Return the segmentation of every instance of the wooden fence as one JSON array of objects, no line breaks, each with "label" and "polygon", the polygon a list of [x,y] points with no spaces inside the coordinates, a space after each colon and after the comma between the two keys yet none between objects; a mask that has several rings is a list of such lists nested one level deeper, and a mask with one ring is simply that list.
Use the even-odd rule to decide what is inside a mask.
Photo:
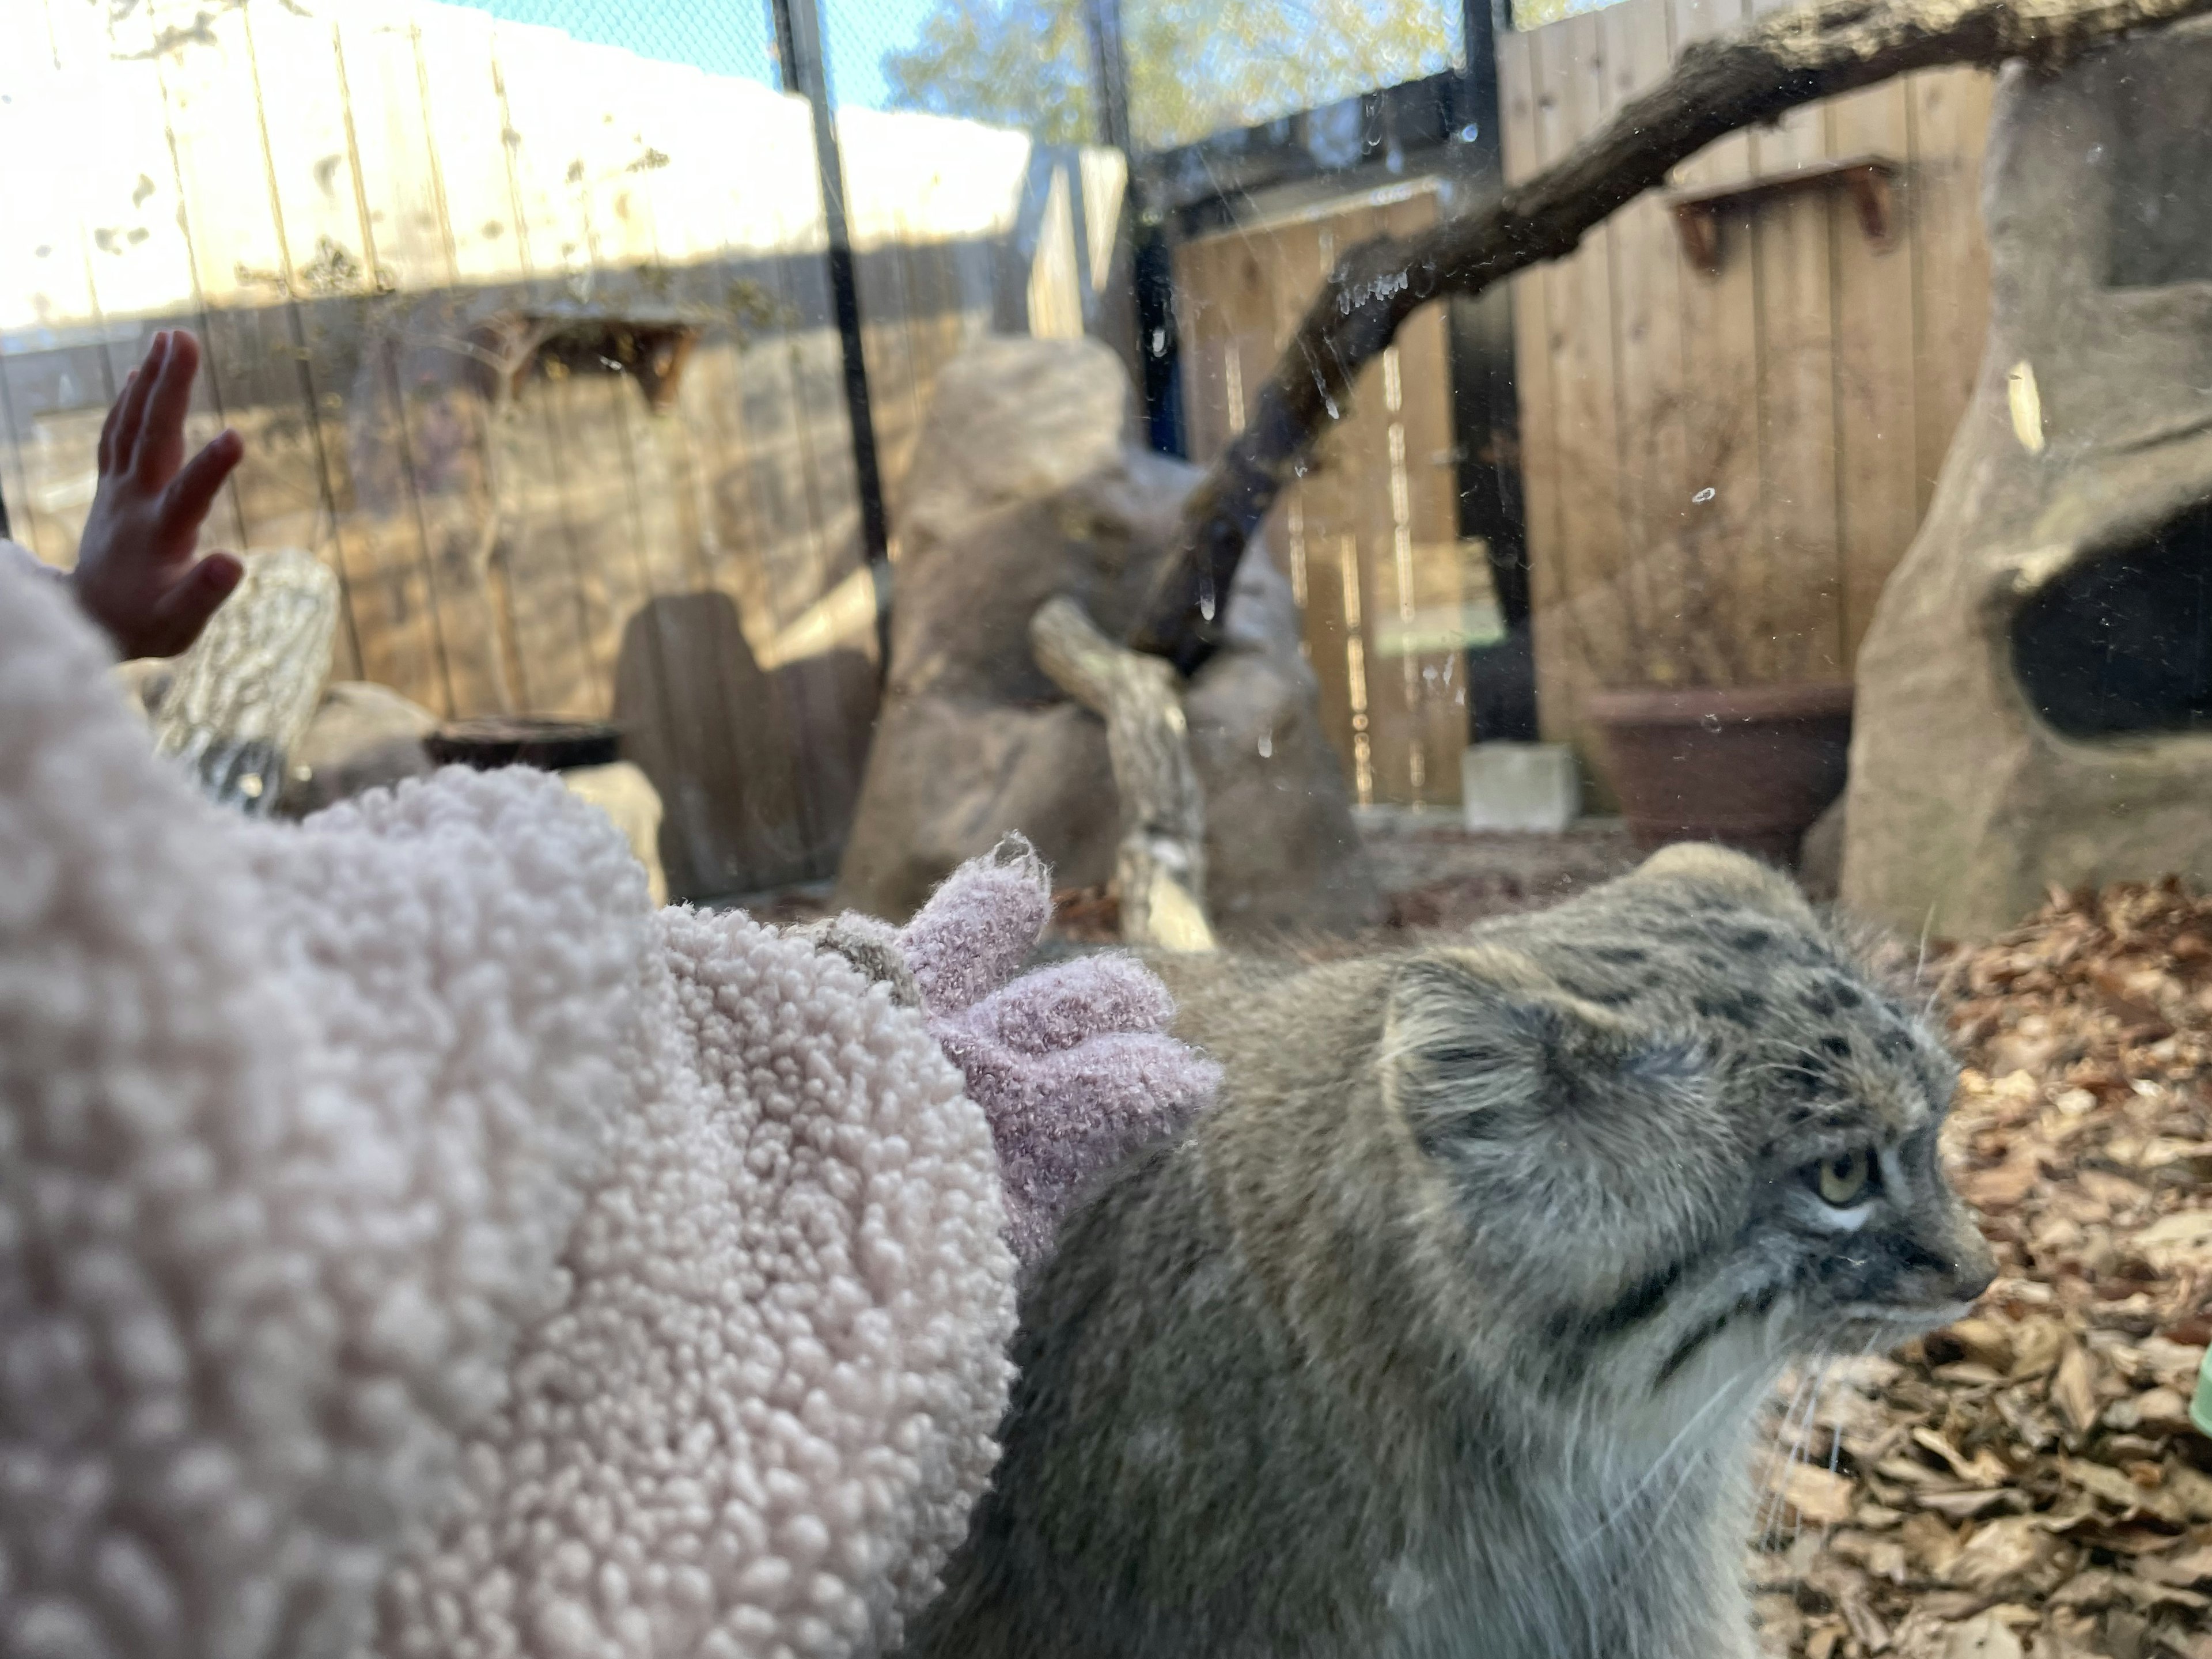
[{"label": "wooden fence", "polygon": [[[1594,233],[1573,257],[1517,277],[1512,295],[1539,711],[1545,734],[1590,749],[1579,705],[1592,686],[1845,678],[1881,585],[1912,537],[1974,376],[1988,301],[1977,187],[1991,79],[1971,69],[1928,71],[1799,111],[1780,126],[1723,140]],[[1316,477],[1290,494],[1268,523],[1272,545],[1303,586],[1309,652],[1322,683],[1325,716],[1364,799],[1421,805],[1455,802],[1468,721],[1455,653],[1390,648],[1437,643],[1440,599],[1463,598],[1472,633],[1484,590],[1480,546],[1457,543],[1450,398],[1441,316],[1424,311],[1361,383]],[[1176,268],[1195,455],[1210,456],[1242,420],[1243,388],[1259,383],[1335,251],[1379,228],[1413,228],[1455,200],[1449,183],[1403,183],[1379,192],[1368,179],[1289,222],[1252,209],[1243,224],[1182,246]],[[1660,76],[1685,43],[1743,21],[1752,9],[1733,0],[1626,0],[1498,41],[1507,178],[1532,174]],[[1717,270],[1685,251],[1675,204],[1713,198]],[[1869,236],[1853,178],[1887,183],[1885,234]],[[1732,189],[1784,185],[1759,201],[1724,199]]]},{"label": "wooden fence", "polygon": [[[13,157],[0,235],[0,484],[21,538],[65,564],[92,495],[94,440],[108,400],[156,326],[191,325],[208,345],[194,435],[237,425],[250,449],[210,535],[219,545],[308,547],[337,570],[345,598],[336,673],[379,680],[446,714],[515,711],[615,719],[664,795],[671,885],[681,895],[722,894],[828,872],[842,843],[876,701],[873,586],[865,568],[807,106],[763,88],[438,4],[179,0],[0,0],[0,154]],[[922,116],[848,112],[840,117],[878,443],[892,512],[938,369],[983,330],[1081,332],[1109,280],[1122,177],[1117,155],[1039,151],[1024,135]]]},{"label": "wooden fence", "polygon": [[[1348,411],[1329,434],[1307,477],[1289,490],[1267,524],[1267,549],[1283,565],[1303,610],[1305,651],[1320,682],[1323,721],[1361,803],[1456,803],[1468,720],[1461,641],[1488,637],[1498,623],[1483,547],[1458,539],[1455,444],[1443,312],[1425,307],[1359,380]],[[1387,186],[1279,217],[1260,217],[1179,246],[1175,267],[1193,455],[1210,457],[1244,423],[1246,388],[1256,388],[1340,251],[1379,234],[1406,234],[1435,222],[1440,197],[1434,179]]]},{"label": "wooden fence", "polygon": [[[1977,191],[1992,80],[1974,69],[1925,71],[1796,111],[1778,127],[1731,136],[1681,168],[1669,192],[1631,203],[1565,259],[1516,280],[1516,351],[1540,720],[1547,734],[1589,745],[1580,699],[1598,684],[1738,684],[1847,678],[1881,586],[1911,541],[1971,388],[1982,343],[1989,287]],[[1500,40],[1505,161],[1509,179],[1522,179],[1560,156],[1635,92],[1659,79],[1686,42],[1734,27],[1755,9],[1732,0],[1621,0],[1621,3]],[[1885,234],[1875,236],[1839,164],[1864,160],[1892,168]],[[1688,257],[1675,204],[1716,196],[1717,269]],[[1753,200],[1723,193],[1779,178],[1793,187]]]}]

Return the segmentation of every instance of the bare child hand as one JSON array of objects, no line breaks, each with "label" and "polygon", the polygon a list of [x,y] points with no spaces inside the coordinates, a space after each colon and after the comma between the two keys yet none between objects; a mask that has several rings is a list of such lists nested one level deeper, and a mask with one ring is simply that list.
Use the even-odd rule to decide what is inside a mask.
[{"label": "bare child hand", "polygon": [[199,345],[188,331],[159,332],[108,415],[99,441],[97,492],[82,535],[72,582],[80,606],[106,630],[125,658],[174,655],[188,647],[244,574],[237,556],[220,551],[196,560],[198,534],[219,489],[243,456],[243,441],[234,430],[223,431],[186,463],[184,424],[199,359]]}]

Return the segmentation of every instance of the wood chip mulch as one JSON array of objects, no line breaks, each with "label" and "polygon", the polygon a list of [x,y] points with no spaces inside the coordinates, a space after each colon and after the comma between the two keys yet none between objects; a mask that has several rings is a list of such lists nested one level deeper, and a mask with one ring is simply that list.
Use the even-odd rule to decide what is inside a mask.
[{"label": "wood chip mulch", "polygon": [[2170,883],[2054,896],[2028,924],[1985,945],[1952,951],[1939,965],[1965,1076],[1946,1143],[1958,1188],[1981,1212],[2002,1275],[1971,1318],[1891,1355],[1832,1371],[1814,1407],[1788,1385],[1771,1410],[1777,1436],[1759,1478],[1767,1496],[1751,1567],[1762,1641],[1770,1653],[1812,1659],[2212,1659],[2212,1443],[2191,1425],[2187,1411],[2212,1325],[2212,902]]}]

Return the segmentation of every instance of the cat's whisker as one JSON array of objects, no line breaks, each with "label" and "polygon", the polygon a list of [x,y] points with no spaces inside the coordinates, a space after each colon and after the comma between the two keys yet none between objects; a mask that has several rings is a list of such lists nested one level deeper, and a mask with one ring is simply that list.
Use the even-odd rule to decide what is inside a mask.
[{"label": "cat's whisker", "polygon": [[[1615,1527],[1632,1519],[1638,1499],[1668,1468],[1672,1459],[1710,1415],[1729,1401],[1743,1380],[1738,1378],[1717,1391],[1689,1417],[1632,1490],[1613,1509],[1606,1519],[1596,1530],[1585,1535],[1572,1554],[1578,1559],[1598,1544]],[[1693,1449],[1687,1460],[1693,1462],[1699,1453]]]},{"label": "cat's whisker", "polygon": [[[1831,1360],[1823,1365],[1816,1381],[1812,1403],[1801,1431],[1798,1444],[1793,1454],[1792,1465],[1804,1462],[1804,1453],[1810,1442],[1811,1431],[1819,1420],[1820,1405],[1834,1367],[1834,1362]],[[1802,1531],[1803,1513],[1792,1508],[1791,1540],[1793,1544]]]},{"label": "cat's whisker", "polygon": [[1808,1375],[1795,1392],[1774,1443],[1778,1451],[1791,1436],[1793,1424],[1797,1425],[1790,1452],[1775,1462],[1756,1516],[1756,1534],[1763,1542],[1771,1540],[1781,1514],[1790,1471],[1801,1454],[1806,1431],[1817,1395],[1818,1375]]},{"label": "cat's whisker", "polygon": [[[1722,1444],[1709,1444],[1696,1449],[1684,1462],[1684,1467],[1666,1498],[1654,1512],[1646,1527],[1647,1533],[1655,1533],[1687,1487],[1700,1462],[1724,1449]],[[1755,1372],[1738,1380],[1737,1385],[1747,1391],[1757,1387],[1764,1379],[1760,1374]],[[1724,1388],[1716,1399],[1728,1397],[1728,1389]]]}]

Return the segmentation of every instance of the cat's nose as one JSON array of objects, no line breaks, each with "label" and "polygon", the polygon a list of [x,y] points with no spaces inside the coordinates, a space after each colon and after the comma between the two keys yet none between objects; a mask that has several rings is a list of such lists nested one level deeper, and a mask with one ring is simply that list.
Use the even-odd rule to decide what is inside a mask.
[{"label": "cat's nose", "polygon": [[1996,1261],[1988,1243],[1970,1221],[1954,1229],[1948,1255],[1947,1298],[1962,1303],[1972,1303],[1987,1290],[1996,1277]]}]

